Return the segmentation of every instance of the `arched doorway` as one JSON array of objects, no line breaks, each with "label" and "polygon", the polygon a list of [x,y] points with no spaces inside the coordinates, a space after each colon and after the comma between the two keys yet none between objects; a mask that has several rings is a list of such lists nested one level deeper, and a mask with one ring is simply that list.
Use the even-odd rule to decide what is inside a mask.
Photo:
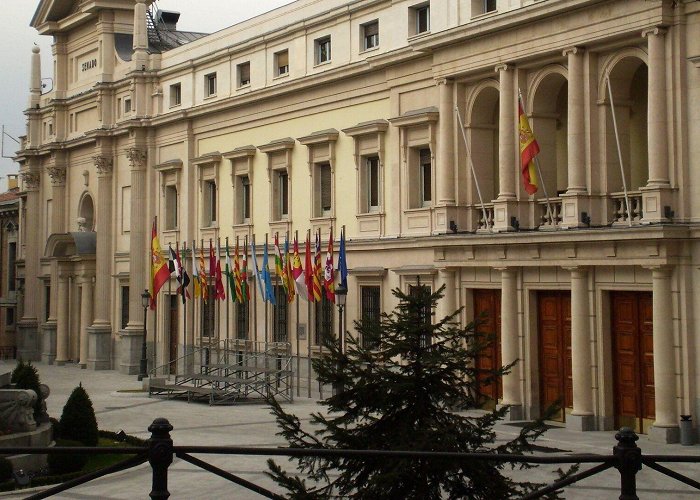
[{"label": "arched doorway", "polygon": [[[499,91],[496,82],[485,85],[476,91],[471,107],[467,123],[467,134],[471,151],[471,159],[483,198],[484,203],[488,203],[498,197],[499,191],[499,167],[498,163],[499,147],[498,139],[499,127]],[[475,204],[479,202],[476,186],[473,186],[471,198]],[[468,178],[472,178],[471,171]]]}]

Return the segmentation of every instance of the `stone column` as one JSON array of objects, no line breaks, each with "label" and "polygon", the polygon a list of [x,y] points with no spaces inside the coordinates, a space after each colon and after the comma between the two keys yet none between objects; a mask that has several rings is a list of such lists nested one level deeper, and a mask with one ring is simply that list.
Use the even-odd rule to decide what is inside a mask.
[{"label": "stone column", "polygon": [[65,222],[65,210],[66,188],[66,169],[62,166],[55,166],[48,169],[48,173],[52,182],[52,218],[50,222],[51,233],[66,233]]},{"label": "stone column", "polygon": [[94,322],[88,330],[88,341],[87,368],[100,370],[111,368],[111,341],[112,333],[110,313],[112,279],[111,275],[112,231],[113,226],[112,213],[112,197],[113,161],[111,157],[98,155],[93,158],[97,172],[98,191],[97,196],[96,247],[96,269],[101,271],[96,273],[95,294]]},{"label": "stone column", "polygon": [[582,431],[595,430],[593,411],[592,382],[591,366],[590,317],[588,286],[588,270],[584,267],[567,268],[571,271],[571,339],[572,361],[573,397],[573,410],[566,420],[566,428]]},{"label": "stone column", "polygon": [[26,149],[38,148],[42,143],[41,130],[42,117],[40,113],[41,87],[41,67],[40,48],[35,45],[32,49],[30,76],[30,87],[27,115],[27,130]]},{"label": "stone column", "polygon": [[57,329],[56,364],[60,366],[65,364],[69,356],[69,326],[70,322],[69,317],[69,285],[68,281],[69,277],[65,272],[59,271],[58,279]]},{"label": "stone column", "polygon": [[41,352],[38,331],[38,320],[39,302],[42,294],[38,293],[39,288],[38,273],[39,260],[41,253],[40,235],[38,231],[27,229],[35,216],[41,213],[40,200],[40,174],[34,171],[26,170],[21,175],[26,196],[22,201],[23,209],[23,218],[21,222],[26,228],[22,231],[24,238],[23,244],[24,248],[25,274],[23,297],[23,315],[18,325],[18,355],[27,360],[40,360]]},{"label": "stone column", "polygon": [[147,246],[147,217],[145,212],[147,208],[146,191],[146,149],[132,148],[126,152],[131,165],[131,221],[129,246],[130,256],[129,309],[129,322],[126,329],[121,332],[121,349],[120,372],[130,374],[138,374],[141,355],[141,344],[143,333],[143,309],[141,305],[141,292],[148,287],[148,279],[146,265],[149,253]]},{"label": "stone column", "polygon": [[[502,278],[501,297],[501,352],[502,364],[506,365],[520,360],[520,340],[518,322],[517,277],[517,269],[509,268],[500,268]],[[502,378],[503,393],[501,404],[511,406],[507,419],[518,420],[524,419],[521,386],[519,374],[520,369],[519,362],[506,374]]]},{"label": "stone column", "polygon": [[648,186],[669,186],[668,153],[667,147],[668,139],[667,132],[666,79],[665,30],[660,28],[655,28],[644,31],[643,36],[647,36],[648,44],[648,111],[647,115],[648,131],[648,155],[649,173]]},{"label": "stone column", "polygon": [[92,322],[93,310],[93,294],[92,277],[86,277],[83,282],[81,288],[80,332],[80,358],[79,363],[82,369],[87,367],[89,334],[88,329]]},{"label": "stone column", "polygon": [[[454,313],[456,309],[455,270],[450,269],[439,269],[438,276],[438,280],[437,284],[438,288],[445,284],[444,296],[438,303],[436,309],[436,316],[435,320],[439,321],[448,315]],[[459,318],[455,318],[455,321],[459,321]]]},{"label": "stone column", "polygon": [[655,421],[649,433],[651,439],[669,443],[679,442],[679,417],[677,409],[676,379],[675,372],[675,343],[674,338],[671,275],[671,268],[659,266],[652,268],[653,306],[653,347],[655,410]]},{"label": "stone column", "polygon": [[564,51],[568,61],[568,98],[567,102],[568,114],[567,127],[568,131],[567,138],[568,185],[567,193],[586,193],[585,144],[584,87],[583,64],[583,49],[575,47]]},{"label": "stone column", "polygon": [[644,31],[641,35],[647,38],[648,44],[648,107],[647,116],[648,138],[648,164],[649,174],[647,185],[642,188],[643,222],[668,222],[664,207],[672,207],[673,200],[670,183],[668,145],[668,122],[666,100],[667,94],[665,43],[665,29],[655,27]]},{"label": "stone column", "polygon": [[515,135],[516,137],[514,83],[515,73],[512,66],[506,65],[496,66],[496,71],[499,75],[499,151],[498,155],[499,167],[499,194],[494,203],[494,214],[493,229],[497,231],[512,231],[511,217],[517,214],[515,181],[516,153]]},{"label": "stone column", "polygon": [[454,85],[452,81],[447,79],[442,79],[437,82],[439,91],[439,124],[437,143],[437,153],[436,172],[438,205],[455,205],[455,184],[454,151],[454,104],[453,95]]}]

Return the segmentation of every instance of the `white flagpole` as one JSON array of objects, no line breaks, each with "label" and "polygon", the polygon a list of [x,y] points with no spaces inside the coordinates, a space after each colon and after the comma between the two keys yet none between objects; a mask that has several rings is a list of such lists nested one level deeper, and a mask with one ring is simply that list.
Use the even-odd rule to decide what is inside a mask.
[{"label": "white flagpole", "polygon": [[[546,189],[546,185],[543,177],[541,172],[541,168],[536,155],[534,160],[536,167],[538,176],[542,185],[543,193],[546,201],[547,209],[547,216],[552,223],[557,230],[558,228],[558,223],[554,219],[553,212],[548,194]],[[522,94],[520,89],[518,89],[518,96],[520,100],[524,114],[526,108]]]},{"label": "white flagpole", "polygon": [[630,206],[628,193],[623,163],[623,159],[621,149],[618,133],[613,97],[609,74],[606,79],[609,95],[611,111],[616,142],[620,169],[627,212],[627,217],[629,226],[632,227],[632,214],[630,210]]},{"label": "white flagpole", "polygon": [[485,206],[478,181],[473,164],[470,147],[466,135],[460,113],[457,106],[455,106],[454,110],[458,120],[460,129],[464,142],[467,153],[468,162],[473,176],[485,223],[488,231],[491,232],[491,225],[488,218]]}]

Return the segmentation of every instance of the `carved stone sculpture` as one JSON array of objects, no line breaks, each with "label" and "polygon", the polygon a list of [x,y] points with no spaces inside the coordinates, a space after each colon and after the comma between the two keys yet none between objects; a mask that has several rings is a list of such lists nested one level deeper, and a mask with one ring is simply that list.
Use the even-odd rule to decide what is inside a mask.
[{"label": "carved stone sculpture", "polygon": [[34,405],[37,399],[37,395],[33,390],[27,389],[8,389],[0,391],[0,429],[4,431],[15,432],[26,432],[35,430],[37,426],[34,416]]}]

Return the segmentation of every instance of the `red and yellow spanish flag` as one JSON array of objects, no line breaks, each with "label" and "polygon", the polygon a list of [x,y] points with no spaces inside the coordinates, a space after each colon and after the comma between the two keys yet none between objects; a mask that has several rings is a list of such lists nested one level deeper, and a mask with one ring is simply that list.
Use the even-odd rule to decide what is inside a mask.
[{"label": "red and yellow spanish flag", "polygon": [[538,188],[538,182],[534,160],[535,156],[540,152],[539,146],[530,127],[528,120],[523,111],[522,104],[519,99],[518,106],[518,112],[519,144],[521,160],[521,168],[525,191],[531,195],[537,192]]},{"label": "red and yellow spanish flag", "polygon": [[150,307],[153,311],[156,306],[156,297],[161,288],[168,280],[170,276],[170,272],[167,261],[163,257],[157,233],[157,218],[153,218],[152,233],[151,251],[152,263],[151,268]]}]

